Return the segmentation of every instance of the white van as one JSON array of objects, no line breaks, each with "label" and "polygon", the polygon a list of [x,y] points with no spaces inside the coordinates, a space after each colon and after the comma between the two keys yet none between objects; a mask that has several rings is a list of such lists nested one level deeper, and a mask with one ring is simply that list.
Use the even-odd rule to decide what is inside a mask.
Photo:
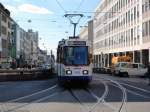
[{"label": "white van", "polygon": [[115,65],[114,66],[113,71],[112,69],[113,74],[123,76],[133,76],[131,75],[136,76],[144,76],[146,74],[147,70],[147,69],[143,64],[139,63],[124,62],[120,62]]}]

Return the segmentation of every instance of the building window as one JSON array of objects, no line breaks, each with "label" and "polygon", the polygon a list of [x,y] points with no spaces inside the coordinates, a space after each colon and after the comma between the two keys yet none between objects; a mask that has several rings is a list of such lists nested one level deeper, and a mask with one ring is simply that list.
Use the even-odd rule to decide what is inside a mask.
[{"label": "building window", "polygon": [[136,7],[134,7],[134,21],[136,18]]},{"label": "building window", "polygon": [[139,32],[140,30],[138,25],[137,30],[137,43],[139,46],[140,42],[140,36]]},{"label": "building window", "polygon": [[137,5],[137,18],[139,18],[139,5]]},{"label": "building window", "polygon": [[8,53],[7,44],[7,40],[2,39],[2,57],[5,58],[9,55],[7,55]]},{"label": "building window", "polygon": [[9,21],[8,24],[8,28],[11,28],[11,25]]},{"label": "building window", "polygon": [[142,4],[142,13],[146,12],[145,11],[145,6],[146,5]]},{"label": "building window", "polygon": [[145,33],[147,37],[148,35],[148,22],[145,22],[145,26],[146,32]]},{"label": "building window", "polygon": [[6,35],[7,34],[7,30],[6,27],[2,26],[2,34]]},{"label": "building window", "polygon": [[130,22],[130,9],[128,12],[128,22]]},{"label": "building window", "polygon": [[131,29],[131,45],[133,45],[133,29]]},{"label": "building window", "polygon": [[128,44],[130,47],[130,40],[131,42],[130,35],[130,30],[128,30]]},{"label": "building window", "polygon": [[149,37],[150,35],[150,19],[149,21]]},{"label": "building window", "polygon": [[128,32],[126,30],[126,45],[127,47],[128,39],[128,34],[127,36]]},{"label": "building window", "polygon": [[136,27],[134,27],[134,45],[138,44],[136,42],[136,30],[137,32]]},{"label": "building window", "polygon": [[128,19],[128,13],[126,11],[126,25],[128,21],[127,17]]},{"label": "building window", "polygon": [[131,21],[133,21],[133,9],[131,9]]},{"label": "building window", "polygon": [[6,24],[7,20],[7,18],[3,13],[2,15],[2,19]]}]

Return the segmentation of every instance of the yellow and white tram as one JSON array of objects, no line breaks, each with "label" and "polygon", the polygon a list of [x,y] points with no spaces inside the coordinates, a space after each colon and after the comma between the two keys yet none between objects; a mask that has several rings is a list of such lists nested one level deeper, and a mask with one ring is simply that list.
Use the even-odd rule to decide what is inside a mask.
[{"label": "yellow and white tram", "polygon": [[77,81],[82,81],[87,83],[91,81],[92,79],[92,60],[91,45],[89,41],[77,38],[78,39],[68,39],[60,41],[58,45],[57,52],[57,66],[58,78],[60,82]]}]

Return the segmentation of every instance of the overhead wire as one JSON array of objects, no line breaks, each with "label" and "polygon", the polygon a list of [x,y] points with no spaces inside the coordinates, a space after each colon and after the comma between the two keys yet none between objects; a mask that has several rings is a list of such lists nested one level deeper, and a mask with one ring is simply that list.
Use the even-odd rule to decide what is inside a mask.
[{"label": "overhead wire", "polygon": [[77,11],[80,10],[81,7],[85,0],[81,0],[81,1],[77,8],[76,9]]},{"label": "overhead wire", "polygon": [[86,11],[67,11],[71,13],[71,12],[78,13],[121,13],[119,12],[111,12],[113,11],[101,12],[103,11],[98,12]]},{"label": "overhead wire", "polygon": [[56,2],[62,10],[66,13],[67,12],[62,5],[58,0],[55,0]]}]

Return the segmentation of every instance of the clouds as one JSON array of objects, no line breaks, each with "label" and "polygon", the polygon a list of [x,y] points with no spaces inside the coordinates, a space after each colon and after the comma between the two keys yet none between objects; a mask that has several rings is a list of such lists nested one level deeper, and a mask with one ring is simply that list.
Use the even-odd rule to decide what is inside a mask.
[{"label": "clouds", "polygon": [[34,5],[28,4],[24,4],[22,5],[21,5],[18,7],[19,11],[24,12],[32,13],[37,14],[52,14],[52,12],[45,8],[36,6]]},{"label": "clouds", "polygon": [[24,4],[20,5],[16,7],[9,5],[5,5],[6,7],[7,8],[13,13],[23,12],[35,14],[53,14],[53,12],[43,7],[35,6],[37,5],[27,4]]},{"label": "clouds", "polygon": [[3,2],[21,2],[23,0],[0,0]]}]

